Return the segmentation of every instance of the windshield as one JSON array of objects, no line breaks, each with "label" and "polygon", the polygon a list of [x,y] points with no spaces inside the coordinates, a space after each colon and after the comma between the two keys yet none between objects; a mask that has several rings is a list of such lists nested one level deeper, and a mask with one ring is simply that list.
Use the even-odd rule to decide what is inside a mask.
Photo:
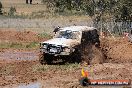
[{"label": "windshield", "polygon": [[77,39],[78,38],[77,33],[79,32],[75,31],[70,31],[66,30],[68,31],[60,31],[56,36],[56,38],[60,38],[73,39]]}]

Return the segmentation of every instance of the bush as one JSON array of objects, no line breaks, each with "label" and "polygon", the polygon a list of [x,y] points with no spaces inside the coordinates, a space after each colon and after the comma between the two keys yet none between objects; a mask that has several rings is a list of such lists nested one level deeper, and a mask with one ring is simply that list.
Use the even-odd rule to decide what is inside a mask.
[{"label": "bush", "polygon": [[16,12],[16,8],[14,7],[10,7],[10,9],[8,15],[10,16],[14,16]]}]

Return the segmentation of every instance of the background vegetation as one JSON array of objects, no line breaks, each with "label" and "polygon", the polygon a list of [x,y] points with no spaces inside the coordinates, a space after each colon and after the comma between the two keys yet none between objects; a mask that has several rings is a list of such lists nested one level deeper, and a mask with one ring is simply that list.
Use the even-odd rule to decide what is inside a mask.
[{"label": "background vegetation", "polygon": [[62,13],[69,12],[67,13],[71,12],[70,13],[76,12],[76,14],[80,13],[81,12],[83,14],[91,16],[89,17],[93,17],[98,21],[100,20],[101,16],[109,18],[113,18],[117,21],[132,21],[132,0],[42,0],[43,3],[46,4],[47,8],[51,11],[54,11],[56,14],[56,12],[60,14]]},{"label": "background vegetation", "polygon": [[[6,28],[16,27],[19,29],[23,28],[36,29],[38,30],[39,29],[45,30],[50,29],[50,32],[52,32],[52,29],[57,26],[61,26],[61,27],[65,26],[74,25],[72,24],[81,25],[93,26],[95,27],[102,31],[110,32],[111,34],[115,33],[114,34],[122,35],[124,32],[129,31],[132,29],[132,0],[34,0],[32,5],[28,4],[23,0],[18,1],[16,0],[12,0],[12,2],[9,1],[11,0],[4,1],[6,0],[1,0],[0,11],[3,15],[4,16],[0,16],[2,18],[4,18],[5,15],[5,18],[9,17],[17,19],[17,22],[12,23],[14,22],[12,20],[11,24],[9,21],[2,22],[2,25],[0,25],[2,27],[8,27]],[[20,22],[18,21],[18,18],[21,18],[26,19],[25,22],[21,20]],[[39,22],[34,20],[36,17],[37,19],[38,20],[42,19],[42,22],[39,21]],[[33,21],[27,21],[27,19],[29,20],[29,19]],[[39,35],[42,36],[47,36],[45,35]],[[24,23],[20,23],[21,22],[23,22]]]},{"label": "background vegetation", "polygon": [[1,1],[0,3],[0,16],[2,13],[2,6],[3,8]]}]

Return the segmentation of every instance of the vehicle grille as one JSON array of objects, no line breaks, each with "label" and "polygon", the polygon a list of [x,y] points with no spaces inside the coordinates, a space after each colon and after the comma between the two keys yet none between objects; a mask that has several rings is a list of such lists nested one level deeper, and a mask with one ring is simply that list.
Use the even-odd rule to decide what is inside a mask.
[{"label": "vehicle grille", "polygon": [[62,50],[62,47],[60,45],[56,45],[50,44],[48,45],[47,46],[47,52],[53,54],[60,54]]}]

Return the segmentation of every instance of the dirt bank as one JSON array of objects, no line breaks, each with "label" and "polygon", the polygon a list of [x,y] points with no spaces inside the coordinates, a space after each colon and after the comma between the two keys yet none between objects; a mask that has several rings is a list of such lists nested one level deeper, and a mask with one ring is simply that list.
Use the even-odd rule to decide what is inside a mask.
[{"label": "dirt bank", "polygon": [[39,36],[39,34],[31,31],[17,31],[13,30],[15,31],[10,31],[0,30],[0,43],[5,42],[38,42],[46,40],[46,39]]},{"label": "dirt bank", "polygon": [[114,63],[132,63],[132,43],[128,42],[127,39],[119,38],[114,39],[112,38],[104,38],[106,39],[102,39],[101,42],[101,47],[103,51],[104,55],[105,53],[106,58],[105,62]]}]

